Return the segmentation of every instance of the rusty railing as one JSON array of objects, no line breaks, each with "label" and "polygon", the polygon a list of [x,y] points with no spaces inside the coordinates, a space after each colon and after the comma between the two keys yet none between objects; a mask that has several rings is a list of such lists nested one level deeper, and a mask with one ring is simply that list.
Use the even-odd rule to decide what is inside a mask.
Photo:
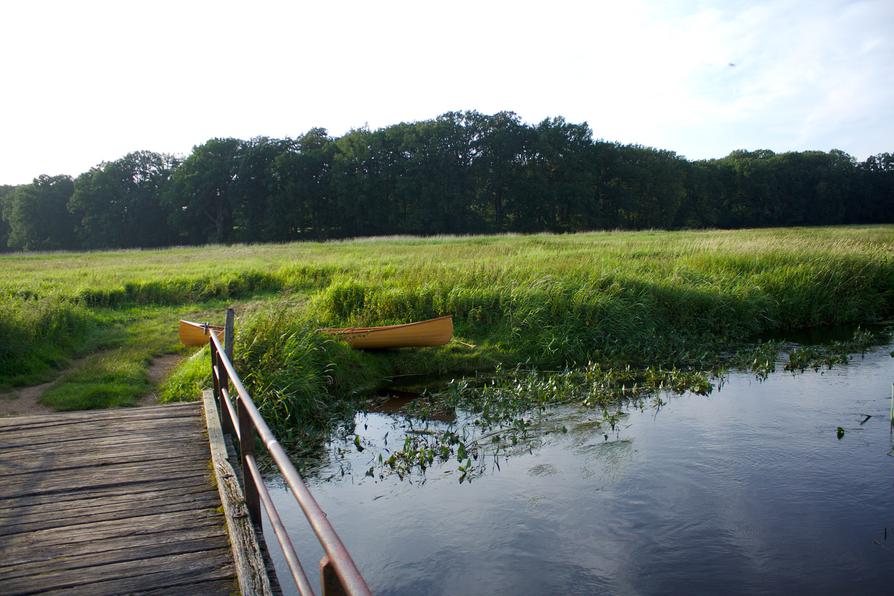
[{"label": "rusty railing", "polygon": [[303,595],[314,593],[278,512],[264,483],[255,456],[256,435],[260,439],[305,516],[324,551],[324,555],[320,562],[321,586],[323,595],[369,595],[370,591],[366,583],[339,537],[251,399],[232,363],[233,327],[233,311],[228,309],[224,349],[215,333],[209,332],[214,396],[224,433],[232,437],[239,450],[246,504],[251,520],[257,528],[261,528],[261,505],[264,507],[299,593]]}]

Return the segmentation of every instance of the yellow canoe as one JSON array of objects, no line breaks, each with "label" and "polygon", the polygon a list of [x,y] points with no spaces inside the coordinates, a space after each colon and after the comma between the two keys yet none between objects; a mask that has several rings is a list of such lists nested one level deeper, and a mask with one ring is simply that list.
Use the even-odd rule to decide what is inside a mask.
[{"label": "yellow canoe", "polygon": [[452,316],[445,316],[429,320],[404,324],[374,327],[328,328],[318,330],[350,344],[353,348],[374,349],[410,347],[426,347],[446,344],[451,340],[453,333],[453,327]]},{"label": "yellow canoe", "polygon": [[208,344],[209,340],[209,332],[214,331],[220,340],[224,341],[224,327],[211,325],[206,323],[198,323],[184,320],[180,320],[179,331],[179,337],[182,343],[187,346],[203,346]]}]

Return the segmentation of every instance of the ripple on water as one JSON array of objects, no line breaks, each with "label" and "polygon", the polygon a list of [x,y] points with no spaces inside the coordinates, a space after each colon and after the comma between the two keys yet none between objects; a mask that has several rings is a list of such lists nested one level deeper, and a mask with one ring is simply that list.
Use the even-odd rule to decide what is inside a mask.
[{"label": "ripple on water", "polygon": [[[371,447],[360,453],[352,451],[323,465],[320,477],[345,464],[355,472],[326,483],[310,479],[315,495],[352,551],[376,594],[460,593],[465,594],[620,593],[887,592],[894,577],[894,462],[889,414],[894,365],[887,346],[842,369],[796,375],[779,371],[762,383],[745,374],[735,374],[713,395],[670,397],[660,410],[630,411],[615,432],[596,427],[593,413],[567,407],[552,413],[568,433],[549,433],[486,462],[484,474],[460,485],[455,462],[437,464],[411,483],[390,475],[382,479],[363,477],[388,431],[390,446],[401,443],[399,413],[357,415]],[[317,553],[303,521],[295,515],[286,521],[301,553]],[[273,491],[278,502],[287,498],[281,489]],[[846,430],[842,440],[834,432],[839,425]]]}]

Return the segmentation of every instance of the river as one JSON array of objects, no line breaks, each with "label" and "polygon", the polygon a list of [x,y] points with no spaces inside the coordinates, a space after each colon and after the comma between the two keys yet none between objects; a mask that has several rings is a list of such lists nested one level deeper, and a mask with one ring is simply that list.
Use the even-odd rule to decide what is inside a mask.
[{"label": "river", "polygon": [[[479,475],[460,484],[455,459],[404,478],[365,474],[388,445],[399,445],[408,422],[397,413],[361,413],[354,420],[364,448],[361,452],[347,439],[333,438],[327,460],[306,480],[376,594],[735,593],[889,593],[894,579],[894,463],[889,415],[894,366],[888,345],[835,369],[794,375],[780,370],[762,381],[747,373],[733,373],[709,395],[664,395],[662,407],[629,408],[614,430],[594,428],[594,413],[571,405],[556,408],[549,416],[569,431],[540,436],[495,459],[480,461]],[[306,569],[313,574],[322,552],[295,504],[276,477],[268,482]],[[272,553],[284,585],[289,576],[278,552]],[[267,527],[268,544],[276,543]]]}]

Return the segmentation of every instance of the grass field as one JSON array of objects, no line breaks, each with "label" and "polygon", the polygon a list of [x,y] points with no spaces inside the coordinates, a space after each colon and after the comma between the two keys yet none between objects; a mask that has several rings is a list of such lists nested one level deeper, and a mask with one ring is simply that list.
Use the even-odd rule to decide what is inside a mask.
[{"label": "grass field", "polygon": [[[0,388],[31,384],[60,377],[43,401],[59,409],[76,409],[130,404],[148,389],[147,364],[157,355],[184,350],[176,344],[176,322],[181,316],[221,322],[226,304],[237,306],[237,363],[251,389],[277,417],[310,420],[329,415],[335,400],[366,391],[397,375],[456,373],[523,363],[540,369],[599,363],[709,368],[767,334],[831,325],[875,323],[894,316],[894,226],[676,232],[613,232],[561,235],[365,239],[341,242],[0,256]],[[389,324],[433,317],[453,313],[460,342],[434,349],[394,351],[378,354],[355,352],[314,332],[320,326]],[[207,370],[201,355],[185,361],[163,388],[165,399],[191,398]]]}]

